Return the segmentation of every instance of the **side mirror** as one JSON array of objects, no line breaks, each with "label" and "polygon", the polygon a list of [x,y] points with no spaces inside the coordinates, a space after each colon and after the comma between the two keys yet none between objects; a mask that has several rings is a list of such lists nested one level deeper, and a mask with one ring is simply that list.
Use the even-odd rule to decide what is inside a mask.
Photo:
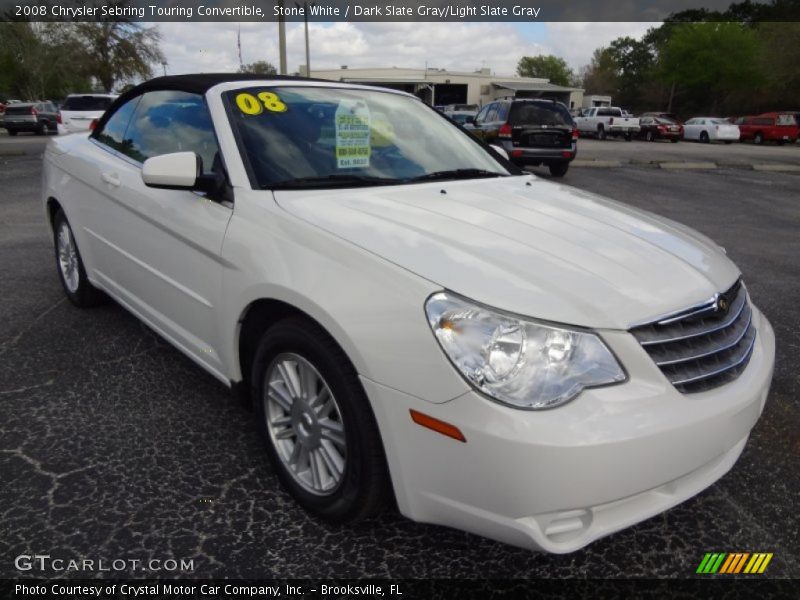
[{"label": "side mirror", "polygon": [[509,156],[507,152],[503,147],[496,145],[491,145],[490,147],[504,158],[509,161]]},{"label": "side mirror", "polygon": [[197,191],[204,192],[210,197],[223,200],[229,199],[226,193],[226,176],[212,166],[212,173],[203,174],[203,165],[201,157],[193,152],[178,152],[153,157],[145,160],[142,171],[142,178],[145,185],[156,188],[165,189]]},{"label": "side mirror", "polygon": [[193,152],[178,152],[153,157],[145,160],[142,170],[142,179],[146,186],[158,188],[195,190],[196,183],[202,171],[202,159]]}]

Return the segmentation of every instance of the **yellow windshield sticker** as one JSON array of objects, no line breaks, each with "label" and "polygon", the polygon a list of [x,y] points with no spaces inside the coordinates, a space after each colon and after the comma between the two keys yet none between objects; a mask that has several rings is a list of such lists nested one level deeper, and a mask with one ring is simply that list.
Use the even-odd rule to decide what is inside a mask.
[{"label": "yellow windshield sticker", "polygon": [[265,109],[270,112],[285,112],[288,108],[275,93],[263,91],[258,93],[257,96],[244,92],[237,95],[235,99],[236,104],[242,113],[249,115],[260,115]]}]

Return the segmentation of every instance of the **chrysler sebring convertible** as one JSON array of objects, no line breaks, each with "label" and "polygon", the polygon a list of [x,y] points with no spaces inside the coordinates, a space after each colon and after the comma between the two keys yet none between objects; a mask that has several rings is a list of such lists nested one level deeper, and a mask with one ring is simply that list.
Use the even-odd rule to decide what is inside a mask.
[{"label": "chrysler sebring convertible", "polygon": [[394,90],[306,79],[207,74],[153,78],[119,97],[91,131],[51,139],[44,155],[43,204],[53,234],[56,268],[70,302],[85,308],[113,298],[252,406],[273,469],[284,488],[312,515],[341,523],[367,517],[394,501],[410,519],[450,526],[534,550],[565,553],[659,513],[711,486],[734,465],[765,405],[774,365],[774,334],[768,321],[753,304],[741,272],[714,241],[680,224],[580,190],[539,179],[515,167],[501,149],[483,144],[415,97]]}]

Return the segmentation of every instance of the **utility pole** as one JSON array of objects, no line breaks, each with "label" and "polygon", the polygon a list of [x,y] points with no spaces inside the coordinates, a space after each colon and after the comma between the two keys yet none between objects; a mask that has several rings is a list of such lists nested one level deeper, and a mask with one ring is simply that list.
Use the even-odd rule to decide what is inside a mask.
[{"label": "utility pole", "polygon": [[237,36],[237,44],[238,56],[240,71],[244,70],[243,69],[242,49],[241,44],[241,25],[239,24]]},{"label": "utility pole", "polygon": [[311,77],[310,53],[309,44],[309,26],[308,21],[309,3],[304,1],[304,15],[305,37],[306,68],[306,76]]},{"label": "utility pole", "polygon": [[316,4],[312,2],[310,3],[305,0],[302,5],[295,1],[295,6],[303,9],[305,33],[306,76],[310,77],[311,70],[310,61],[309,32],[309,13],[310,7],[316,6]]},{"label": "utility pole", "polygon": [[279,75],[287,75],[286,50],[286,41],[285,18],[284,10],[285,8],[285,4],[284,0],[280,0],[279,4],[280,8],[280,12],[278,21],[279,33]]}]

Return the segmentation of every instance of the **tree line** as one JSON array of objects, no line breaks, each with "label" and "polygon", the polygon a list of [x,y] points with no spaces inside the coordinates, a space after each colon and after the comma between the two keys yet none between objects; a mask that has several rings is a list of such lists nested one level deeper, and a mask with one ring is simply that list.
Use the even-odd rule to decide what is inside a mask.
[{"label": "tree line", "polygon": [[153,75],[153,67],[163,62],[164,58],[159,47],[160,35],[157,29],[126,22],[78,23],[58,23],[17,21],[0,24],[0,98],[39,99],[59,99],[72,92],[113,91],[122,83],[135,78],[147,78]]},{"label": "tree line", "polygon": [[752,113],[776,109],[800,110],[800,0],[773,0],[771,4],[757,4],[747,0],[724,11],[693,10],[672,14],[661,26],[650,28],[640,41],[630,37],[618,37],[607,46],[596,49],[589,64],[575,74],[562,59],[552,56],[524,57],[519,61],[517,71],[520,76],[545,77],[558,85],[583,87],[586,94],[612,95],[614,104],[633,111],[660,110],[676,113],[685,117],[701,113],[725,115]]}]

